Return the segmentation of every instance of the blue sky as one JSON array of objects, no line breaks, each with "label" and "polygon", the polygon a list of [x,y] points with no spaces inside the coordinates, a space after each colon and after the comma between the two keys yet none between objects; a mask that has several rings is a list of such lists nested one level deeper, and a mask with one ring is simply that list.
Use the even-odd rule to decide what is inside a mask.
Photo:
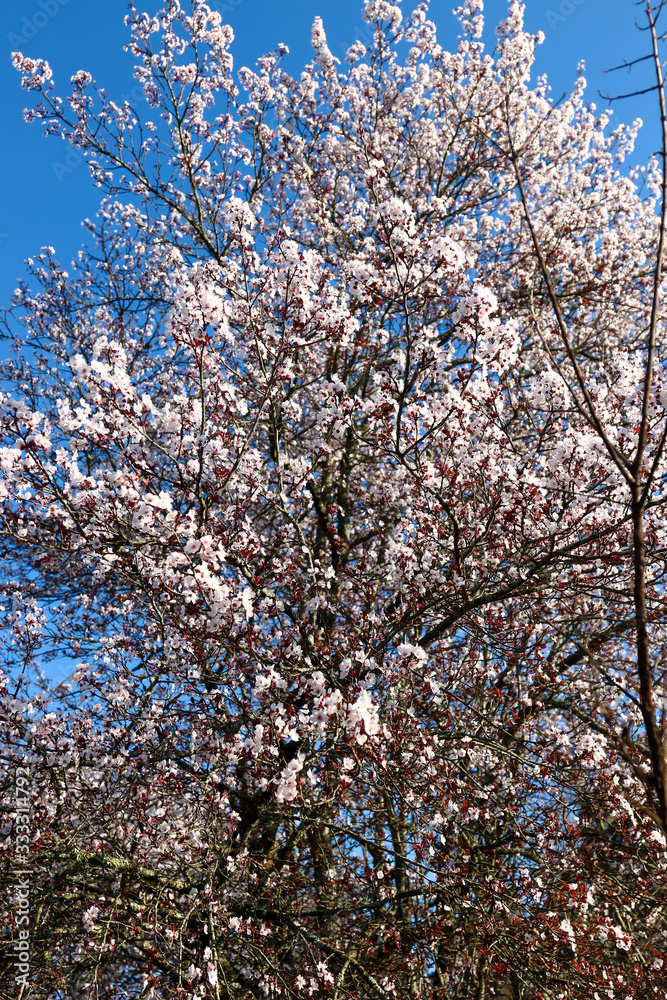
[{"label": "blue sky", "polygon": [[[14,0],[3,5],[0,70],[3,98],[0,109],[4,151],[0,166],[0,306],[6,305],[17,278],[24,272],[23,260],[44,245],[53,245],[60,260],[68,263],[82,241],[81,218],[94,214],[100,195],[85,170],[61,140],[42,136],[38,125],[25,125],[21,113],[30,96],[20,88],[19,76],[10,65],[10,52],[15,49],[50,60],[59,93],[68,93],[70,76],[80,68],[89,70],[116,100],[130,94],[134,85],[131,58],[121,50],[127,36],[123,21],[127,0]],[[615,73],[613,81],[603,75],[603,69],[645,52],[647,38],[633,27],[639,9],[629,0],[527,0],[527,28],[545,31],[546,39],[538,54],[537,71],[547,73],[556,97],[571,89],[579,59],[586,60],[590,99],[601,105],[597,90],[611,85],[627,91],[642,74]],[[338,55],[362,32],[361,0],[212,0],[212,4],[234,28],[236,39],[234,51],[236,66],[252,64],[258,56],[283,42],[291,48],[287,68],[295,74],[310,57],[310,27],[316,14],[323,18],[331,50]],[[658,139],[657,102],[652,98],[622,103],[616,107],[617,120],[630,120],[641,113],[646,123],[636,158],[643,161],[656,148]],[[441,44],[450,46],[455,42],[457,23],[451,13],[454,0],[433,0],[430,15],[438,26]],[[493,42],[493,29],[506,12],[506,0],[487,0],[488,41]],[[153,12],[161,5],[151,0],[137,0],[137,7]]]}]

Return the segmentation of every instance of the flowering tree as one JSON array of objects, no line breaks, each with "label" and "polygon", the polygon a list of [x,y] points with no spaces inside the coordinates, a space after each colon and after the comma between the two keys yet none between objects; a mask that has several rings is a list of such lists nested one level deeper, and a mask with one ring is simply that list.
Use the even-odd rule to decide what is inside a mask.
[{"label": "flowering tree", "polygon": [[[0,402],[4,670],[2,700],[5,806],[10,811],[16,767],[29,768],[32,971],[24,997],[110,997],[557,998],[665,996],[667,781],[664,740],[667,379],[663,307],[664,160],[621,173],[637,127],[615,129],[585,101],[582,75],[569,99],[554,105],[544,79],[529,82],[536,38],[523,32],[521,4],[512,1],[493,55],[483,53],[481,0],[466,0],[456,52],[440,47],[424,3],[408,16],[385,0],[365,4],[374,45],[353,44],[343,65],[330,54],[320,19],[313,26],[314,59],[296,81],[283,73],[280,50],[233,74],[230,30],[203,2],[171,0],[157,18],[130,11],[131,49],[152,120],[114,102],[81,71],[66,102],[54,96],[48,64],[15,53],[14,62],[39,102],[26,115],[79,148],[106,197],[71,274],[46,249],[33,261],[6,323],[15,351],[4,364]],[[5,936],[16,936],[16,897],[12,895],[13,821],[3,827]],[[667,128],[655,9],[646,4],[664,133]],[[72,661],[70,680],[50,689],[40,671],[51,656]]]}]

